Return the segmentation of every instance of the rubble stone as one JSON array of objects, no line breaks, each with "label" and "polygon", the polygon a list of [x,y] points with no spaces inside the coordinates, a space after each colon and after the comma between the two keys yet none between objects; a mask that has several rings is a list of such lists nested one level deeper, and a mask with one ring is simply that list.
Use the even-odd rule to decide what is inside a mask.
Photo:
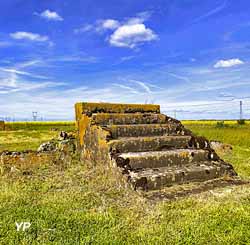
[{"label": "rubble stone", "polygon": [[[20,169],[24,169],[28,167],[36,165],[36,166],[40,165],[51,164],[66,163],[67,160],[67,164],[72,161],[76,154],[76,140],[73,136],[73,134],[65,133],[67,139],[56,140],[56,139],[43,143],[38,147],[37,151],[33,151],[29,150],[19,152],[13,151],[6,151],[0,152],[0,166],[1,174],[3,168],[8,170],[10,172],[16,172],[20,170]],[[29,171],[24,170],[23,174],[29,175]]]},{"label": "rubble stone", "polygon": [[49,141],[44,143],[43,143],[38,147],[37,151],[40,152],[48,152],[55,151],[57,147],[56,144],[57,143],[53,141]]},{"label": "rubble stone", "polygon": [[232,153],[233,148],[232,145],[223,143],[218,141],[211,141],[210,144],[212,149],[213,149],[217,152],[228,153]]}]

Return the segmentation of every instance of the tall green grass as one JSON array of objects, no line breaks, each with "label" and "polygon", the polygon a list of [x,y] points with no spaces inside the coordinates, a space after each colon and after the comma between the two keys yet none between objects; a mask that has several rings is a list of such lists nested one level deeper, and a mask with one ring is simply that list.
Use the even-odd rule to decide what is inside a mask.
[{"label": "tall green grass", "polygon": [[229,144],[233,146],[233,153],[224,155],[220,156],[227,161],[232,163],[239,175],[245,178],[249,178],[250,174],[250,124],[242,125],[233,124],[223,127],[219,127],[215,124],[207,124],[201,121],[200,123],[190,124],[184,122],[184,125],[198,135],[204,136],[210,140],[214,140]]},{"label": "tall green grass", "polygon": [[[17,170],[0,175],[0,244],[148,244],[234,244],[249,244],[250,238],[250,190],[249,185],[219,189],[174,201],[155,203],[144,199],[131,190],[120,186],[113,175],[106,170],[104,163],[92,168],[87,162],[75,162],[66,166],[52,165],[34,166],[30,171],[30,175],[25,175]],[[232,144],[234,153],[222,157],[232,160],[233,165],[244,178],[250,178],[249,127],[243,126],[224,128],[218,128],[214,125],[195,124],[197,125],[185,125],[197,134],[206,136],[210,139],[217,140]],[[23,221],[31,221],[31,227],[25,232],[17,232],[15,223]],[[22,129],[18,139],[20,142],[26,140],[32,144],[32,137],[36,136],[28,134],[32,131]],[[50,130],[35,130],[37,134],[54,132]],[[8,134],[3,136],[8,143]],[[29,135],[29,139],[24,138]]]},{"label": "tall green grass", "polygon": [[191,124],[184,122],[184,125],[192,131],[198,135],[201,135],[206,137],[210,140],[217,140],[226,143],[239,146],[246,147],[250,147],[250,124],[244,125],[236,125],[238,124],[231,125],[227,125],[223,127],[219,127],[218,128],[216,124],[213,125],[200,122],[200,124]]}]

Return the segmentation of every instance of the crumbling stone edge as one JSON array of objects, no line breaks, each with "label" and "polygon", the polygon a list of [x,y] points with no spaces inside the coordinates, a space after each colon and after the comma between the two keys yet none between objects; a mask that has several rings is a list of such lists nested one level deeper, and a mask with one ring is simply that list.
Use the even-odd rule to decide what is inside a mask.
[{"label": "crumbling stone edge", "polygon": [[74,160],[79,159],[77,148],[77,143],[75,135],[73,133],[69,133],[62,131],[57,139],[53,139],[47,142],[42,143],[37,150],[12,151],[7,150],[0,152],[0,174],[8,172],[20,171],[24,171],[23,174],[25,174],[27,168],[34,166],[38,166],[48,164],[64,164],[68,165]]}]

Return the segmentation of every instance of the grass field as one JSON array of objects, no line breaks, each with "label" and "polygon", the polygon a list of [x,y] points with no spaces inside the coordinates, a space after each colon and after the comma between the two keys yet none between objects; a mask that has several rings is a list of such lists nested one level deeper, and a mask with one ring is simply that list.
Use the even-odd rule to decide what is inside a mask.
[{"label": "grass field", "polygon": [[36,150],[41,143],[49,140],[52,138],[57,137],[60,130],[71,131],[75,129],[75,125],[74,122],[17,122],[13,123],[6,123],[6,131],[0,131],[0,151],[6,150],[15,151],[19,151],[28,149],[32,150]]},{"label": "grass field", "polygon": [[222,155],[222,158],[231,163],[232,163],[239,175],[243,177],[250,177],[250,125],[247,121],[246,125],[237,125],[236,121],[231,121],[225,122],[225,127],[217,127],[216,122],[208,121],[202,122],[196,121],[184,121],[183,124],[188,128],[198,135],[206,136],[210,140],[217,140],[222,142],[227,143],[232,145],[234,150],[232,155]]},{"label": "grass field", "polygon": [[[154,203],[143,199],[132,191],[119,186],[114,178],[101,165],[90,169],[88,164],[80,164],[76,162],[69,166],[50,165],[33,167],[31,175],[24,175],[17,171],[0,175],[0,244],[250,244],[250,185],[229,187],[174,201]],[[185,125],[196,133],[214,140],[219,140],[233,145],[233,155],[223,155],[223,158],[232,163],[241,177],[250,178],[250,124],[240,126],[233,123],[224,127],[217,127],[215,123],[184,121]],[[40,142],[55,136],[59,132],[51,131],[51,125],[45,130],[44,126],[32,125],[33,129],[21,126],[10,131],[0,131],[0,141],[1,149],[9,149],[16,150],[24,148],[36,148]],[[31,227],[25,232],[16,230],[15,222],[21,222],[26,221],[31,222]],[[67,125],[70,129],[74,129],[74,125]],[[58,125],[59,130],[62,125]]]}]

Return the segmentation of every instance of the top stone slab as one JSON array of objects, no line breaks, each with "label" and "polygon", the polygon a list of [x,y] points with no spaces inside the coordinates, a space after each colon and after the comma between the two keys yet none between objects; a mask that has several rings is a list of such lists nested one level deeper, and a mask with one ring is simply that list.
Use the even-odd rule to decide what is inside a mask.
[{"label": "top stone slab", "polygon": [[76,118],[76,120],[80,118],[82,114],[97,113],[160,113],[160,105],[148,104],[123,104],[103,103],[94,103],[80,102],[75,104]]}]

